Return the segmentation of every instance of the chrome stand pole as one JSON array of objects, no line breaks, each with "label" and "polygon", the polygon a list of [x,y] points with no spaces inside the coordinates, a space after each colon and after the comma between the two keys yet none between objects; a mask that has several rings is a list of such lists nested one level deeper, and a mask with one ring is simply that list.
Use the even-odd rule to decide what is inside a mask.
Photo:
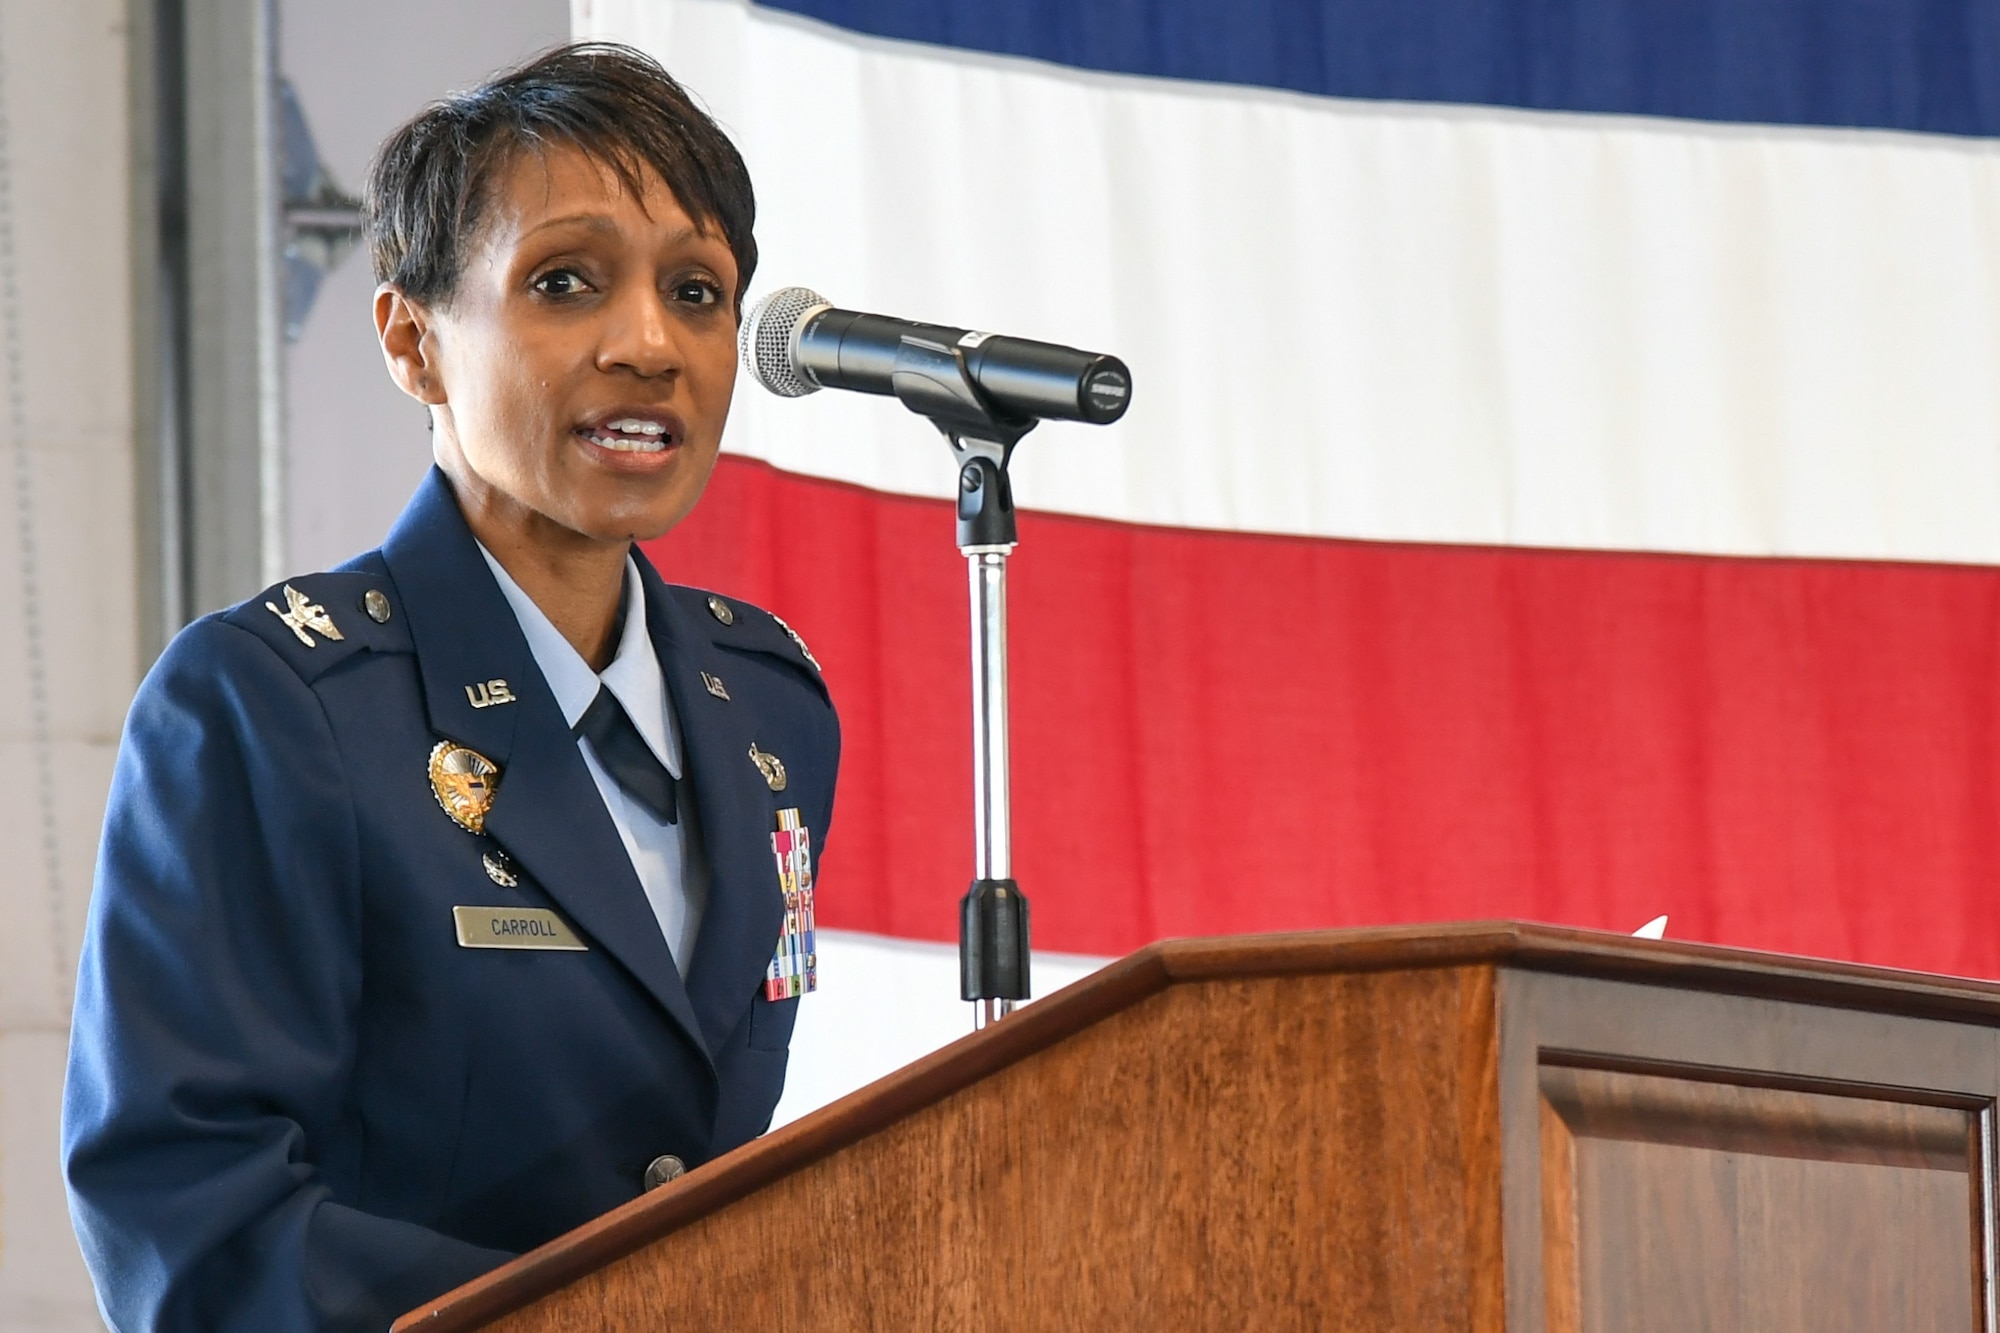
[{"label": "chrome stand pole", "polygon": [[1008,701],[1007,560],[1016,543],[1014,512],[1002,454],[968,449],[962,461],[958,548],[967,560],[971,635],[975,879],[961,903],[961,997],[975,1005],[975,1031],[1005,1017],[1029,994],[1029,913],[1027,900],[1012,877]]},{"label": "chrome stand pole", "polygon": [[[1011,835],[1006,603],[1006,563],[1013,545],[962,547],[968,565],[971,618],[975,876],[979,882],[1011,882]],[[1014,998],[1001,996],[975,999],[975,1031],[1013,1012]]]}]

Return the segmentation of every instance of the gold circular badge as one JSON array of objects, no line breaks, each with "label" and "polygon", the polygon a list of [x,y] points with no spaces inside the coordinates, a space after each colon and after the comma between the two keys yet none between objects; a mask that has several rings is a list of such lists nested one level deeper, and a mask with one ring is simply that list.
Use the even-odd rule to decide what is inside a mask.
[{"label": "gold circular badge", "polygon": [[438,743],[430,754],[428,769],[433,792],[441,808],[461,827],[473,833],[482,833],[485,817],[495,798],[501,775],[497,765],[476,751],[447,741]]}]

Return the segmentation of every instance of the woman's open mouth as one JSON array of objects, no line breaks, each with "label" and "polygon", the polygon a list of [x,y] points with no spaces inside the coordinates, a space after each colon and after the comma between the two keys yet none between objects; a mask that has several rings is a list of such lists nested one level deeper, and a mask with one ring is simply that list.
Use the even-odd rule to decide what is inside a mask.
[{"label": "woman's open mouth", "polygon": [[626,416],[612,419],[596,426],[578,428],[578,433],[594,444],[615,452],[645,454],[662,452],[675,441],[675,433],[665,421],[647,418]]}]

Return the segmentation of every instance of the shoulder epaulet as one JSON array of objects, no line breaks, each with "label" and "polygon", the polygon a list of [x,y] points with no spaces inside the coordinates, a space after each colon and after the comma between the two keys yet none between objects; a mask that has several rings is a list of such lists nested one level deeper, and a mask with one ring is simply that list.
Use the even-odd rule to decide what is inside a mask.
[{"label": "shoulder epaulet", "polygon": [[772,654],[791,662],[823,686],[820,665],[801,636],[777,615],[752,604],[703,590],[674,585],[674,592],[692,612],[712,622],[716,632],[716,641],[728,647]]},{"label": "shoulder epaulet", "polygon": [[293,577],[230,609],[222,618],[266,640],[308,683],[356,653],[410,651],[412,646],[406,624],[402,620],[393,584],[382,574],[364,571],[319,573]]}]

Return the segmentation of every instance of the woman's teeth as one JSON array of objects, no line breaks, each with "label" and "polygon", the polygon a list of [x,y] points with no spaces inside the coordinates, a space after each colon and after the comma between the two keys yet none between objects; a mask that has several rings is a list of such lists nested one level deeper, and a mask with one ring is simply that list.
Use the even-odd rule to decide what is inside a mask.
[{"label": "woman's teeth", "polygon": [[628,418],[611,421],[600,427],[586,430],[586,437],[599,446],[610,450],[624,452],[660,452],[667,446],[667,427],[661,423],[639,419]]}]

